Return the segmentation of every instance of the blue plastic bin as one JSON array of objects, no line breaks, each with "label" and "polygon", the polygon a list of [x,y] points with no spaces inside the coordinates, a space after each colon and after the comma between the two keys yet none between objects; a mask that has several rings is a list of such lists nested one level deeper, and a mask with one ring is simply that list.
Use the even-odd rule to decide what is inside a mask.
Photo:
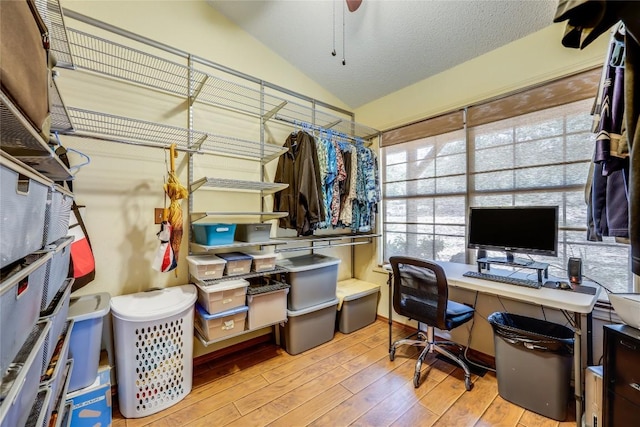
[{"label": "blue plastic bin", "polygon": [[214,223],[210,224],[193,224],[193,227],[196,243],[208,246],[225,245],[233,243],[236,228],[236,224],[229,224]]}]

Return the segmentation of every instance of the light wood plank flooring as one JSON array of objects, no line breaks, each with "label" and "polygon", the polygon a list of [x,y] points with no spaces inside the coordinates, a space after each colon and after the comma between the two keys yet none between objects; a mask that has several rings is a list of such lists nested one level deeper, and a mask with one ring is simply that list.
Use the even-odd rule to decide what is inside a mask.
[{"label": "light wood plank flooring", "polygon": [[[172,426],[287,426],[451,426],[558,427],[575,426],[575,408],[570,404],[567,421],[561,422],[546,418],[510,403],[498,396],[496,376],[490,372],[481,377],[473,375],[474,388],[469,392],[465,391],[462,370],[431,356],[423,365],[422,384],[415,390],[412,382],[416,349],[408,346],[399,349],[393,362],[388,358],[388,324],[381,319],[373,324],[350,334],[337,333],[332,341],[295,356],[272,344],[266,344],[195,367],[192,392],[177,404],[159,413],[140,419],[124,419],[119,412],[115,398],[113,414],[113,427]],[[395,327],[394,337],[398,338],[408,333],[400,327]]]}]

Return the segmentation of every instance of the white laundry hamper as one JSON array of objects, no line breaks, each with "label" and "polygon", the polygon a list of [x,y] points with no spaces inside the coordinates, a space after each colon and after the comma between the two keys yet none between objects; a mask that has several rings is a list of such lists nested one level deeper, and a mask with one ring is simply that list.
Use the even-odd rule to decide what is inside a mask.
[{"label": "white laundry hamper", "polygon": [[177,403],[190,393],[192,387],[193,359],[193,308],[198,294],[194,285],[183,285],[164,289],[114,297],[111,301],[116,352],[116,362],[118,386],[119,410],[125,418],[135,418],[147,416],[165,409]]}]

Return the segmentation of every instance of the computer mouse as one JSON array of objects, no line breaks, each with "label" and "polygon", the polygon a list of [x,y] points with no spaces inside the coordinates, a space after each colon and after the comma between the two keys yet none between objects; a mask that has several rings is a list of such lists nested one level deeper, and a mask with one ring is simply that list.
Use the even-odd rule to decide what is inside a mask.
[{"label": "computer mouse", "polygon": [[570,290],[572,289],[571,285],[567,282],[562,281],[558,281],[557,283],[556,281],[558,289],[566,290]]}]

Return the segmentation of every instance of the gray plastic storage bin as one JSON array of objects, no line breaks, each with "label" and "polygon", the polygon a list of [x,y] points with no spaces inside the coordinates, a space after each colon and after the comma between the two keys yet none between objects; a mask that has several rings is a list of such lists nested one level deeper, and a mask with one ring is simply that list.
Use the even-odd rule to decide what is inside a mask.
[{"label": "gray plastic storage bin", "polygon": [[336,297],[338,270],[340,259],[317,254],[313,254],[283,259],[277,261],[277,265],[285,268],[289,271],[288,275],[288,282],[291,286],[288,296],[288,310],[300,310],[330,301],[334,300]]},{"label": "gray plastic storage bin", "polygon": [[0,249],[0,269],[42,248],[44,235],[45,217],[49,188],[53,183],[25,165],[11,158],[2,152],[0,156],[0,206]]},{"label": "gray plastic storage bin", "polygon": [[494,329],[495,360],[499,394],[506,400],[549,418],[561,421],[565,419],[568,404],[574,334],[572,330],[564,326],[546,321],[514,314],[497,312],[490,315],[488,319]]},{"label": "gray plastic storage bin", "polygon": [[284,348],[289,354],[294,355],[305,351],[329,341],[333,339],[335,331],[336,310],[338,303],[338,299],[334,297],[334,300],[300,310],[293,311],[287,310],[288,320],[284,327],[280,326],[281,336]]},{"label": "gray plastic storage bin", "polygon": [[44,253],[30,258],[30,263],[22,265],[17,265],[15,269],[8,273],[7,278],[3,277],[0,286],[0,325],[2,329],[0,333],[0,376],[4,373],[24,343],[32,328],[36,323],[40,315],[40,307],[45,279],[46,265],[52,254]]},{"label": "gray plastic storage bin", "polygon": [[235,240],[243,242],[268,242],[270,238],[271,223],[256,223],[254,224],[237,224],[235,234]]},{"label": "gray plastic storage bin", "polygon": [[377,316],[377,309],[378,297],[380,286],[362,281],[356,280],[349,280],[344,282],[339,283],[337,289],[337,294],[339,301],[337,319],[338,330],[343,333],[347,334],[362,328],[374,322]]}]

